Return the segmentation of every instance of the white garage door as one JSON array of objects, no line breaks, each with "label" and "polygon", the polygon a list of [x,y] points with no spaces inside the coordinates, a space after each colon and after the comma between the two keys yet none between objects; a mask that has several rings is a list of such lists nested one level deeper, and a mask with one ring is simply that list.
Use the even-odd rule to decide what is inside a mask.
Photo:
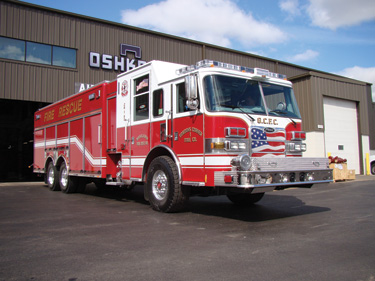
[{"label": "white garage door", "polygon": [[348,160],[348,169],[355,169],[357,175],[360,173],[360,168],[358,134],[357,107],[355,102],[339,99],[325,97],[324,100],[325,144],[327,153],[330,152],[332,156],[337,156]]}]

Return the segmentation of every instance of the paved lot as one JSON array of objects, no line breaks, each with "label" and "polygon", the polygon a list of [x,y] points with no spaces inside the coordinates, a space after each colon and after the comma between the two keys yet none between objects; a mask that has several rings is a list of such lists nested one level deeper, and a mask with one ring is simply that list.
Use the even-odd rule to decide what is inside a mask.
[{"label": "paved lot", "polygon": [[369,176],[355,181],[316,186],[311,189],[294,189],[266,194],[256,207],[242,208],[232,205],[225,197],[191,198],[188,212],[173,214],[164,214],[153,211],[143,199],[142,189],[138,186],[132,192],[114,191],[98,192],[93,186],[89,186],[85,194],[67,194],[49,191],[42,183],[0,183],[0,280],[227,280],[354,280],[375,281],[375,177]]}]

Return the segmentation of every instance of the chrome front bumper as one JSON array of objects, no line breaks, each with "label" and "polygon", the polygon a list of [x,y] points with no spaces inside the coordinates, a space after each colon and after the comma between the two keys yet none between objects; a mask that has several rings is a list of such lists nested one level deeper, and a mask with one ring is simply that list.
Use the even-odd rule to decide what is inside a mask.
[{"label": "chrome front bumper", "polygon": [[[250,169],[244,170],[237,166],[233,166],[232,171],[221,171],[215,172],[215,186],[219,186],[243,188],[254,188],[253,192],[262,192],[271,191],[275,189],[283,189],[288,187],[297,186],[303,187],[310,186],[317,183],[327,183],[333,181],[332,169],[329,169],[329,163],[327,158],[314,158],[291,157],[287,158],[250,158]],[[234,164],[236,161],[232,161]]]}]

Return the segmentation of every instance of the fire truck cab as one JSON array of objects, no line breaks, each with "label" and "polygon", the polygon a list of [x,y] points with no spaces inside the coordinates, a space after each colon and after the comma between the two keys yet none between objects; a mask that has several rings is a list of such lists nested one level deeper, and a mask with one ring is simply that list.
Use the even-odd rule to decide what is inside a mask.
[{"label": "fire truck cab", "polygon": [[143,183],[145,197],[154,209],[163,212],[176,212],[186,207],[189,197],[196,194],[213,195],[225,194],[233,202],[239,204],[251,204],[260,200],[265,192],[293,187],[310,187],[316,183],[332,182],[332,171],[329,167],[328,159],[301,157],[306,148],[304,141],[307,135],[301,129],[301,117],[290,82],[286,80],[286,76],[263,69],[245,67],[208,60],[203,60],[194,65],[188,66],[159,61],[152,61],[120,75],[113,81],[105,82],[41,109],[35,113],[34,172],[44,174],[47,183],[52,190],[61,190],[67,193],[79,190],[88,182],[92,181],[99,185],[126,186],[130,187],[136,183]]}]

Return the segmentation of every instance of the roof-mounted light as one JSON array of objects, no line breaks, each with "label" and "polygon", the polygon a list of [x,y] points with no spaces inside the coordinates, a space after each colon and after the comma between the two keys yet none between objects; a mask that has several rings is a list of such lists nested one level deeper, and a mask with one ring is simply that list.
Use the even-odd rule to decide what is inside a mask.
[{"label": "roof-mounted light", "polygon": [[181,75],[198,69],[200,68],[211,67],[216,67],[231,70],[258,75],[264,78],[273,78],[282,79],[286,80],[286,75],[284,75],[277,73],[270,72],[269,70],[258,68],[251,68],[243,66],[226,63],[210,60],[205,59],[196,63],[195,65],[192,65],[181,68],[176,71],[177,75]]},{"label": "roof-mounted light", "polygon": [[196,70],[200,68],[211,67],[215,67],[232,70],[249,73],[254,74],[254,70],[255,69],[242,66],[226,63],[221,62],[217,61],[209,60],[206,59],[198,62],[194,65],[187,66],[177,70],[176,72],[178,76],[179,75],[183,74]]},{"label": "roof-mounted light", "polygon": [[261,76],[264,78],[273,78],[282,79],[286,80],[287,76],[282,74],[271,72],[268,70],[259,68],[255,68],[254,70],[254,74]]}]

